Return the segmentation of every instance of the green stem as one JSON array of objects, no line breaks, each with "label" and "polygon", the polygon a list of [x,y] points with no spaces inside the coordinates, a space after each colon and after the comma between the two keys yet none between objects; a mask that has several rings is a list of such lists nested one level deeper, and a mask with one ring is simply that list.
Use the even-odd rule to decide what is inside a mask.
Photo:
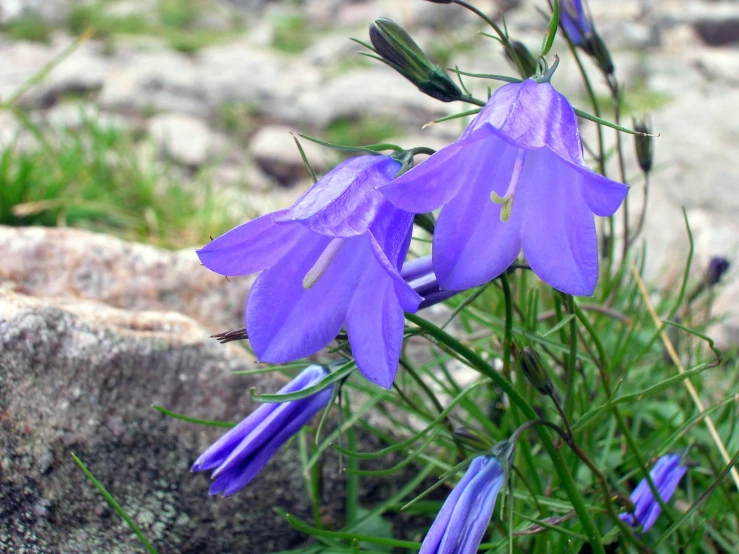
[{"label": "green stem", "polygon": [[510,378],[511,372],[511,357],[512,343],[513,321],[513,300],[509,281],[507,276],[504,272],[500,277],[500,280],[504,296],[505,310],[504,342],[503,347],[503,357],[504,371],[507,377]]},{"label": "green stem", "polygon": [[[508,396],[511,403],[516,405],[530,420],[538,419],[536,412],[528,403],[502,375],[497,372],[474,351],[433,324],[414,314],[406,313],[406,318],[421,328],[431,337],[447,345],[465,358],[472,367],[495,382]],[[555,448],[551,436],[545,431],[537,427],[537,433],[554,466],[563,487],[580,519],[581,523],[594,551],[599,554],[606,554],[599,532],[584,500],[580,493],[572,476],[566,466],[561,453]]]}]

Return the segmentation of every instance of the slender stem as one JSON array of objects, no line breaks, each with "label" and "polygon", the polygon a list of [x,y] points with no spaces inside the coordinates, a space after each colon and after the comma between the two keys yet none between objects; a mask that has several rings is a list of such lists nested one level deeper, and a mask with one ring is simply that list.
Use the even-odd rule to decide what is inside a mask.
[{"label": "slender stem", "polygon": [[487,103],[470,95],[466,94],[465,94],[461,96],[460,95],[459,101],[461,101],[473,104],[479,106],[485,106],[486,104]]},{"label": "slender stem", "polygon": [[512,343],[513,321],[513,300],[509,281],[507,276],[504,272],[500,277],[501,286],[504,294],[505,312],[504,342],[503,347],[503,357],[504,371],[509,378],[511,373],[511,357]]},{"label": "slender stem", "polygon": [[[473,350],[439,328],[435,325],[414,314],[406,313],[406,319],[417,325],[432,338],[446,344],[460,355],[464,357],[471,366],[497,384],[508,397],[512,404],[516,405],[530,420],[538,419],[535,411],[528,403],[502,375],[495,370]],[[561,453],[555,447],[550,435],[542,430],[537,429],[542,444],[548,454],[565,490],[579,517],[582,525],[594,551],[599,554],[606,554],[598,529],[572,476],[565,464]]]},{"label": "slender stem", "polygon": [[[586,89],[589,98],[593,107],[594,115],[601,119],[601,112],[599,103],[587,73],[574,45],[568,40],[568,45],[581,73]],[[603,132],[601,125],[596,125],[597,129],[599,155],[597,159],[599,166],[599,172],[606,177],[605,156],[605,150]]]},{"label": "slender stem", "polygon": [[[440,414],[444,412],[444,408],[434,393],[418,374],[412,366],[405,361],[401,359],[401,364],[426,394]],[[458,437],[454,431],[454,427],[450,419],[446,416],[444,423],[448,430],[458,451],[461,460],[464,460],[467,456],[463,446]]]},{"label": "slender stem", "polygon": [[[569,342],[570,348],[567,360],[566,390],[564,406],[567,422],[572,417],[573,405],[573,399],[574,383],[576,375],[577,349],[577,323],[576,318],[571,318],[569,325]],[[565,294],[564,303],[568,308],[569,313],[573,313],[572,305],[574,301],[571,296]]]},{"label": "slender stem", "polygon": [[629,245],[630,246],[634,243],[642,231],[645,221],[647,209],[648,201],[648,195],[650,180],[650,176],[649,172],[644,173],[645,178],[643,196],[643,204],[639,219],[636,228],[633,233],[628,239]]}]

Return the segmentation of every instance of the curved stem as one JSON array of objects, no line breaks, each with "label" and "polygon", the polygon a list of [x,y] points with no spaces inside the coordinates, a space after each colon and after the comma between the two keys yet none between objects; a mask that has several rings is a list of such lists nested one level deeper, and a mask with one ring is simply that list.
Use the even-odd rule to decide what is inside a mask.
[{"label": "curved stem", "polygon": [[[488,377],[506,393],[510,401],[530,419],[537,419],[537,414],[525,399],[501,374],[497,372],[473,350],[442,330],[432,323],[414,314],[406,313],[406,319],[418,326],[431,337],[438,341],[447,345],[468,362],[471,367]],[[550,435],[542,430],[537,429],[542,444],[548,454],[565,490],[579,517],[582,525],[594,551],[599,554],[606,554],[599,532],[584,500],[577,487],[573,477],[569,471],[560,452],[555,447]]]}]

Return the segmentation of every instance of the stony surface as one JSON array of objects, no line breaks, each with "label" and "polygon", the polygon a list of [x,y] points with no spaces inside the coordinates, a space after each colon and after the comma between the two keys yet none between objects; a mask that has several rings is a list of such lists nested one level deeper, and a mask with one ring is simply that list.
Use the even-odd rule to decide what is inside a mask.
[{"label": "stony surface", "polygon": [[269,510],[275,503],[305,514],[308,507],[295,450],[286,451],[245,493],[226,500],[207,497],[208,477],[187,471],[194,458],[224,431],[185,423],[161,415],[149,406],[157,404],[182,413],[230,422],[254,408],[247,391],[250,386],[273,391],[278,384],[274,378],[229,378],[229,371],[254,368],[254,361],[239,348],[228,348],[206,338],[208,332],[186,316],[168,312],[127,312],[82,300],[39,300],[9,292],[0,293],[0,450],[0,552],[88,553],[141,551],[138,542],[75,466],[70,453],[76,453],[108,488],[161,551],[182,553],[281,550],[295,545],[302,540]]},{"label": "stony surface", "polygon": [[148,129],[153,141],[158,148],[161,154],[183,165],[190,167],[197,167],[203,164],[207,159],[221,157],[227,149],[227,139],[223,136],[212,132],[203,120],[185,114],[175,113],[163,113],[151,118],[148,123]]},{"label": "stony surface", "polygon": [[230,283],[224,278],[209,271],[200,265],[193,249],[174,252],[124,241],[108,236],[80,230],[33,227],[15,228],[0,226],[0,287],[37,297],[95,300],[121,309],[175,311],[189,316],[201,322],[214,332],[241,327],[247,278],[232,279]]}]

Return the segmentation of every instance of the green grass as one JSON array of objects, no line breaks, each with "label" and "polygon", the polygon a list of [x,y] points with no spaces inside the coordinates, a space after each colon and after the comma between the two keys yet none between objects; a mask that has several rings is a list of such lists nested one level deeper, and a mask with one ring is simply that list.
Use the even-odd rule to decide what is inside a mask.
[{"label": "green grass", "polygon": [[199,28],[197,24],[201,15],[210,9],[214,9],[215,4],[210,0],[159,0],[155,14],[130,13],[125,15],[116,15],[109,12],[110,4],[102,1],[74,5],[71,9],[67,21],[67,29],[74,34],[80,34],[88,29],[94,29],[97,37],[108,40],[127,35],[155,36],[163,39],[174,49],[187,53],[191,53],[228,39],[241,29],[241,24],[233,18],[230,19],[233,29],[229,31]]},{"label": "green grass", "polygon": [[275,49],[285,53],[292,54],[300,53],[310,46],[312,42],[312,37],[308,29],[304,18],[298,14],[292,15],[281,14],[274,16],[273,20],[274,30],[274,35],[272,41],[272,45]]},{"label": "green grass", "polygon": [[227,217],[225,206],[216,199],[204,171],[194,176],[193,182],[186,185],[181,184],[182,177],[172,168],[140,158],[134,135],[114,128],[100,126],[93,120],[85,121],[81,130],[52,130],[36,126],[25,119],[26,128],[35,138],[36,146],[27,149],[13,144],[0,153],[0,224],[11,225],[74,226],[165,246],[176,247],[201,243],[209,235],[215,236],[227,230],[236,223]]},{"label": "green grass", "polygon": [[48,43],[50,39],[53,28],[39,16],[32,14],[21,17],[10,22],[0,28],[0,32],[5,33],[9,39],[16,40],[23,40],[35,42]]},{"label": "green grass", "polygon": [[387,139],[405,134],[405,128],[397,124],[394,120],[368,117],[358,120],[347,118],[341,118],[332,122],[321,135],[323,140],[334,144],[349,145],[365,145],[378,143]]}]

